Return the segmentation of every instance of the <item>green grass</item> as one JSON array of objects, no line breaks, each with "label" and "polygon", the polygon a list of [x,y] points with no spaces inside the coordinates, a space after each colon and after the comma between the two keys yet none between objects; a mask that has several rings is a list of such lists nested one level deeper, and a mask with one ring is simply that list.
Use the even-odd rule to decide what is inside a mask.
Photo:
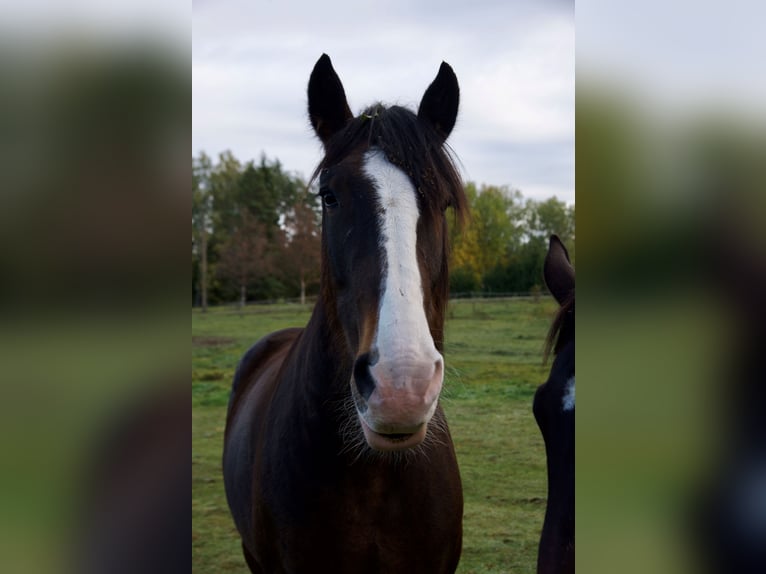
[{"label": "green grass", "polygon": [[[530,409],[535,388],[545,380],[548,370],[541,365],[542,344],[556,305],[547,297],[541,300],[459,301],[450,302],[445,339],[446,376],[442,402],[448,418],[459,461],[465,500],[463,552],[458,572],[462,574],[535,573],[537,545],[545,509],[546,491],[544,444]],[[279,305],[247,309],[243,315],[229,309],[214,309],[205,314],[192,311],[192,481],[192,571],[199,573],[225,572],[247,574],[237,534],[227,508],[220,469],[222,439],[229,388],[237,362],[246,349],[262,335],[284,327],[305,325],[312,309],[297,305]]]}]

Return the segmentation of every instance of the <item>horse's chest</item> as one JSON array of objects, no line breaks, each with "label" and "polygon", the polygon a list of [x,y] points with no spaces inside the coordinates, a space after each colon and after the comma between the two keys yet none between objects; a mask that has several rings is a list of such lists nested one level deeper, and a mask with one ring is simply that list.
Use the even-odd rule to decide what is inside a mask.
[{"label": "horse's chest", "polygon": [[[279,495],[280,501],[274,500],[276,515],[272,514],[278,546],[287,571],[320,571],[319,565],[332,566],[333,572],[409,572],[422,555],[431,557],[433,565],[418,565],[418,572],[445,572],[440,557],[445,557],[445,548],[459,547],[462,504],[452,503],[439,486],[413,469],[408,474],[390,470],[379,472],[356,472],[345,469],[346,473],[305,476],[306,483],[292,482],[292,488],[283,490]],[[273,549],[275,540],[261,540],[262,547]]]},{"label": "horse's chest", "polygon": [[279,522],[285,527],[305,527],[316,529],[332,526],[337,529],[335,535],[348,533],[351,537],[367,531],[381,532],[400,529],[403,522],[411,522],[415,516],[429,513],[429,508],[437,503],[429,493],[430,481],[396,473],[360,473],[349,469],[315,468],[301,472],[293,472],[283,478],[271,477],[269,492],[264,501]]}]

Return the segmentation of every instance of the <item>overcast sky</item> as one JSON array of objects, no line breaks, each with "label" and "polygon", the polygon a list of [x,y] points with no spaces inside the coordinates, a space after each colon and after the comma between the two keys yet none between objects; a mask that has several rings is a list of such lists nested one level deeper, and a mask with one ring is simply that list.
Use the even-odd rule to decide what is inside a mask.
[{"label": "overcast sky", "polygon": [[308,176],[321,158],[321,147],[309,126],[306,109],[306,87],[312,67],[323,51],[329,55],[343,82],[352,112],[356,113],[375,100],[416,108],[425,89],[435,76],[442,60],[450,63],[457,75],[462,93],[457,125],[449,142],[461,162],[464,180],[519,188],[526,197],[543,199],[554,196],[569,203],[574,202],[574,2],[549,0],[497,1],[409,0],[380,0],[372,2],[261,0],[193,0],[193,155],[202,150],[213,156],[228,148],[242,161],[259,158],[262,152],[281,161],[285,169]]}]

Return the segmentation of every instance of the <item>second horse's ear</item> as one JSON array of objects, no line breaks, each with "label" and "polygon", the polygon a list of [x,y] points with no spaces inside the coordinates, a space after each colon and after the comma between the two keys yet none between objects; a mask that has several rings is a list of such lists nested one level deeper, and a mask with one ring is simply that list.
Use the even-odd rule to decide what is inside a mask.
[{"label": "second horse's ear", "polygon": [[570,262],[568,252],[563,243],[557,235],[552,235],[550,238],[549,249],[545,259],[543,272],[545,282],[551,293],[560,305],[564,303],[571,295],[574,291],[575,287],[575,272]]},{"label": "second horse's ear", "polygon": [[311,74],[308,86],[308,109],[310,121],[315,132],[325,146],[329,139],[343,127],[352,116],[341,81],[334,69],[330,59],[327,55],[323,54],[316,63]]},{"label": "second horse's ear", "polygon": [[449,64],[442,62],[437,76],[424,93],[418,109],[418,119],[432,126],[441,137],[443,141],[447,139],[455,124],[459,105],[459,88],[456,76]]}]

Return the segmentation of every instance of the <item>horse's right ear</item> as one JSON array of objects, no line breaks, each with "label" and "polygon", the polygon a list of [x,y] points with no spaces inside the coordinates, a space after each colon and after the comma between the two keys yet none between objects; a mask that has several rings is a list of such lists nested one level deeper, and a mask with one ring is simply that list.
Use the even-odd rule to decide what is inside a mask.
[{"label": "horse's right ear", "polygon": [[459,103],[459,87],[456,75],[449,64],[442,62],[436,78],[429,86],[423,96],[418,109],[418,118],[431,125],[442,138],[442,140],[446,140],[453,128],[456,122]]},{"label": "horse's right ear", "polygon": [[329,139],[343,127],[352,116],[341,81],[334,69],[330,59],[327,55],[323,54],[316,63],[310,77],[308,88],[308,110],[311,123],[314,130],[325,146]]},{"label": "horse's right ear", "polygon": [[571,295],[575,288],[575,272],[570,262],[568,251],[558,236],[554,234],[550,238],[549,249],[544,262],[544,279],[547,286],[551,293],[561,306]]}]

